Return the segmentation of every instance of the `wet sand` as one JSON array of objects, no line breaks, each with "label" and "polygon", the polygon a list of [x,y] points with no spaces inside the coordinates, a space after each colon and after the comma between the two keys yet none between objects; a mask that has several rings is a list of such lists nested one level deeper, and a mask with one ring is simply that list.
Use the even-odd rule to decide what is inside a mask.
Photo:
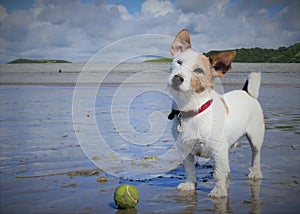
[{"label": "wet sand", "polygon": [[[25,79],[16,69],[10,71],[1,66],[1,78],[0,95],[1,109],[0,113],[1,153],[0,165],[1,169],[1,200],[0,205],[1,213],[251,213],[298,213],[300,208],[300,191],[299,184],[300,168],[299,141],[300,101],[299,66],[283,72],[273,71],[263,73],[263,82],[259,99],[264,110],[267,126],[262,154],[262,170],[264,177],[263,181],[251,182],[246,178],[251,160],[251,151],[246,139],[242,138],[236,148],[232,149],[230,154],[231,178],[228,199],[212,199],[207,196],[213,186],[211,161],[197,163],[198,187],[196,193],[184,194],[176,191],[176,186],[185,179],[184,168],[180,166],[163,175],[149,179],[123,179],[110,175],[95,166],[83,151],[75,135],[85,130],[74,130],[72,111],[72,103],[75,84],[80,72],[77,67],[61,73],[45,69],[37,68],[36,73],[27,70]],[[124,141],[115,131],[109,115],[104,116],[110,109],[111,99],[122,82],[140,70],[128,73],[134,69],[125,66],[126,70],[113,72],[105,80],[99,91],[99,97],[104,96],[96,102],[97,113],[96,118],[106,140],[111,142],[110,146],[119,152],[127,152],[134,156],[141,152],[155,156],[156,148],[148,145],[142,150],[134,150],[135,146],[123,147]],[[131,121],[138,131],[148,130],[142,125],[149,122],[142,117],[157,108],[167,117],[170,105],[165,96],[154,93],[145,93],[145,98],[136,99],[131,110],[135,114]],[[114,189],[121,183],[129,183],[136,186],[140,195],[140,200],[136,208],[127,212],[116,209],[113,200]],[[151,86],[165,88],[161,85],[167,75],[168,67],[164,64],[150,69],[164,71],[160,76],[147,76],[141,81],[148,84],[137,85],[135,78],[123,88],[128,93],[134,89],[144,90]],[[239,89],[246,78],[247,72],[258,68],[245,65],[237,65],[246,67],[238,73],[234,68],[230,79],[230,72],[223,83],[224,91]],[[170,128],[172,122],[168,122],[165,133],[159,141],[166,147],[174,144]],[[152,100],[151,104],[145,101]]]}]

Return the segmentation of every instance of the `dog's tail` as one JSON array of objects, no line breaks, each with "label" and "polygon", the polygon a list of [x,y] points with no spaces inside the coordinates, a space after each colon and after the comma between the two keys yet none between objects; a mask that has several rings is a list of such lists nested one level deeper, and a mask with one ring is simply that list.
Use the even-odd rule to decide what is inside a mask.
[{"label": "dog's tail", "polygon": [[257,99],[259,94],[260,85],[261,79],[261,73],[253,72],[251,73],[250,73],[247,80],[244,85],[242,90],[246,91],[249,94],[254,98]]}]

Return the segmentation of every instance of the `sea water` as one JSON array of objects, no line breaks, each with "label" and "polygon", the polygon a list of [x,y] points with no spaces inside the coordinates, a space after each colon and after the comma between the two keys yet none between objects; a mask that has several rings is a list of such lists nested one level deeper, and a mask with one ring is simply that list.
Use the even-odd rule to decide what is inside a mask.
[{"label": "sea water", "polygon": [[[22,67],[15,67],[16,70],[8,70],[1,66],[0,106],[0,131],[1,153],[0,157],[1,181],[1,198],[6,198],[7,202],[2,202],[3,208],[9,209],[25,197],[31,198],[32,192],[38,192],[45,188],[45,184],[41,183],[30,188],[14,178],[30,176],[44,176],[77,170],[96,168],[93,162],[102,158],[102,153],[96,150],[93,158],[83,149],[77,135],[89,133],[85,127],[94,127],[98,132],[91,135],[86,135],[85,143],[96,141],[102,138],[108,148],[117,155],[131,159],[148,158],[149,161],[155,161],[167,151],[174,146],[175,141],[172,131],[172,122],[166,119],[171,109],[172,100],[168,95],[165,82],[169,72],[167,64],[144,64],[138,64],[123,65],[118,69],[108,72],[101,83],[95,81],[96,76],[102,74],[94,70],[89,80],[94,80],[92,85],[75,85],[82,73],[82,66],[68,70],[60,76],[50,65],[32,65],[36,72],[27,70],[22,73]],[[262,72],[262,82],[259,99],[265,115],[266,129],[265,138],[262,153],[262,169],[265,179],[262,186],[264,202],[267,211],[277,210],[269,205],[280,203],[273,198],[277,197],[281,204],[291,207],[298,207],[288,199],[291,194],[296,196],[299,182],[300,116],[300,69],[299,64],[246,64],[234,63],[230,72],[222,79],[216,80],[217,88],[221,93],[237,89],[241,89],[249,72]],[[246,140],[242,139],[239,143],[242,148],[235,148],[231,153],[232,178],[231,193],[232,206],[238,205],[234,201],[236,190],[234,186],[239,184],[237,179],[245,179],[244,174],[249,166],[251,160],[250,149]],[[165,179],[149,181],[151,185],[168,186],[175,188],[180,180],[176,179],[171,180]],[[172,176],[181,178],[185,171],[181,168],[171,172]],[[74,100],[79,99],[83,111],[74,111]],[[74,120],[74,114],[81,114],[87,123]],[[113,164],[114,172],[124,168],[121,162],[117,166]],[[79,98],[75,96],[75,90],[83,92]],[[113,155],[109,157],[113,162],[119,156]],[[144,170],[146,174],[151,175],[151,171]],[[166,167],[166,172],[173,169]],[[202,175],[202,182],[204,172],[200,170]]]}]

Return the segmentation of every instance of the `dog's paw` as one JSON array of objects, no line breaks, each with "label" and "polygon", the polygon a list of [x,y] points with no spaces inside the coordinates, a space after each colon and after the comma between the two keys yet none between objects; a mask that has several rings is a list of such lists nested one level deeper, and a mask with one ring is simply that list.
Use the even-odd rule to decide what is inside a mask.
[{"label": "dog's paw", "polygon": [[227,197],[228,193],[226,189],[214,187],[212,191],[210,192],[208,196],[214,198],[222,198]]},{"label": "dog's paw", "polygon": [[181,183],[177,186],[177,190],[180,191],[195,191],[196,188],[195,183],[191,182],[184,182],[186,183]]},{"label": "dog's paw", "polygon": [[263,174],[262,176],[261,170],[257,169],[251,167],[249,170],[250,171],[248,175],[248,178],[251,180],[259,180],[263,179]]}]

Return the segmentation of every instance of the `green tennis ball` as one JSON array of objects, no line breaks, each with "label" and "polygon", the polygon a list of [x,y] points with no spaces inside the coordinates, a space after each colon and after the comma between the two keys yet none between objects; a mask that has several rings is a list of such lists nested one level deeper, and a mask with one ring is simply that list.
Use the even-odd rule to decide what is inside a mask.
[{"label": "green tennis ball", "polygon": [[129,209],[134,208],[137,204],[139,200],[139,195],[137,189],[132,185],[127,184],[123,184],[116,188],[115,192],[114,193],[114,200],[119,209]]}]

